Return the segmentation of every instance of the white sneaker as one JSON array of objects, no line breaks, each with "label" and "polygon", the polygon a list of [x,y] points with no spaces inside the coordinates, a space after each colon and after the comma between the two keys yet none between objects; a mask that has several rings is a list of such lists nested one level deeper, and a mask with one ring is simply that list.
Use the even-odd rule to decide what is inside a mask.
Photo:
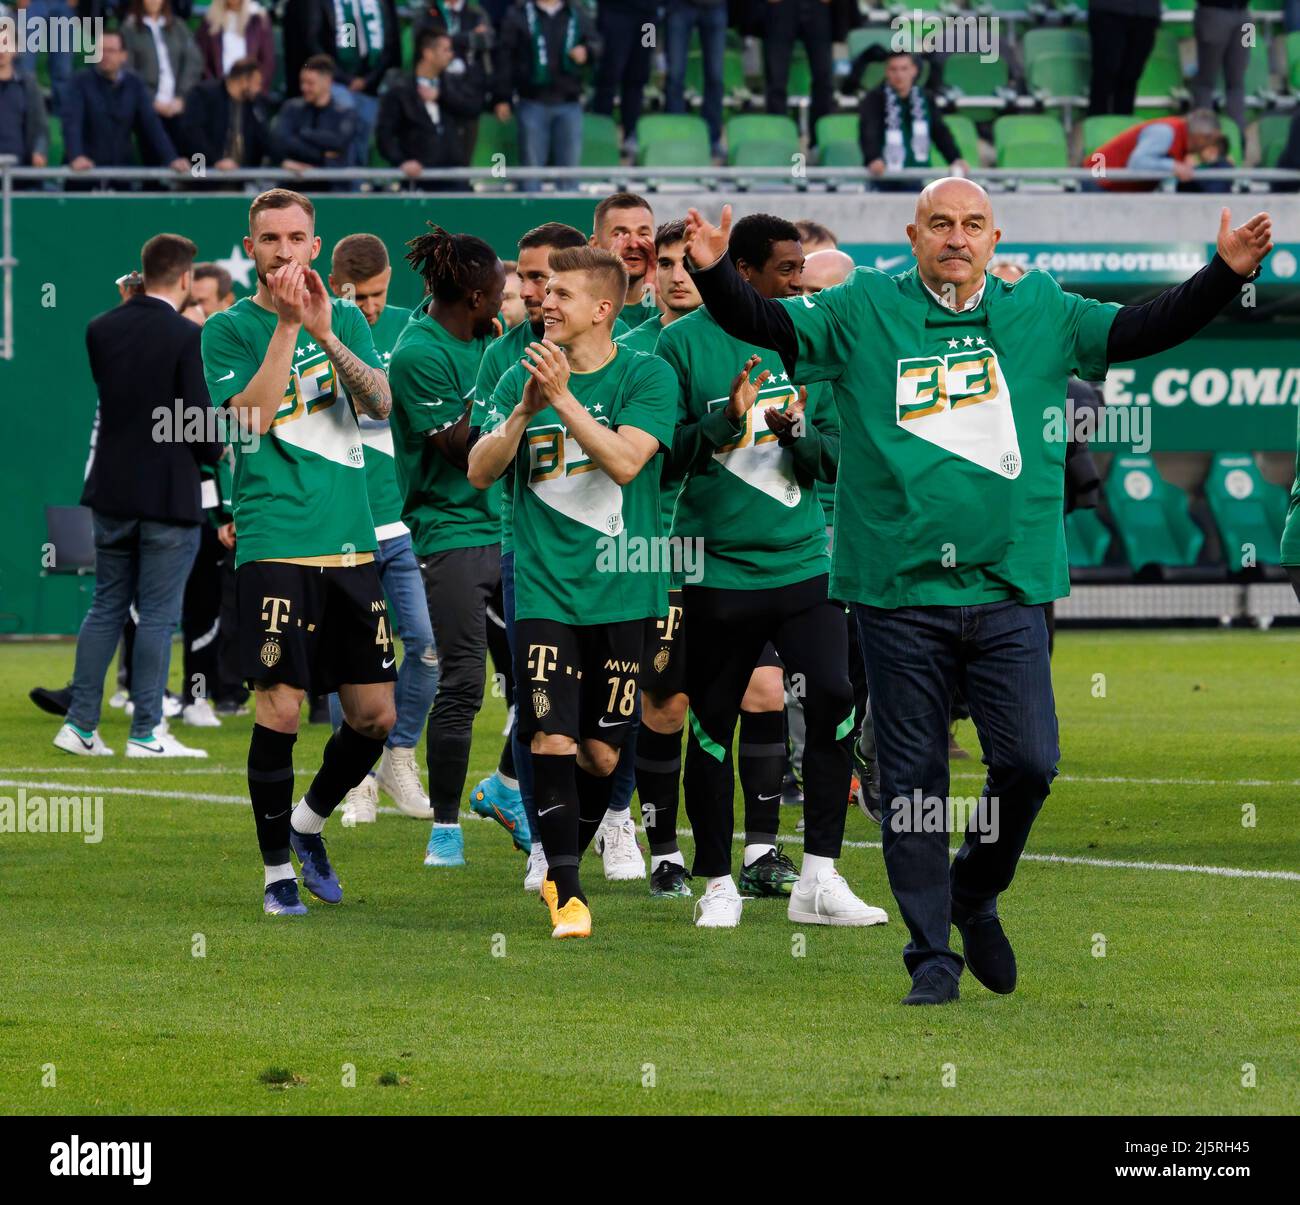
[{"label": "white sneaker", "polygon": [[534,838],[532,849],[528,856],[524,886],[525,891],[534,893],[539,892],[549,867],[539,838]]},{"label": "white sneaker", "polygon": [[182,711],[181,716],[183,723],[190,726],[210,728],[221,727],[221,721],[206,698],[202,698],[185,705]]},{"label": "white sneaker", "polygon": [[110,707],[121,710],[125,707],[129,699],[128,693],[124,690],[119,689],[110,697],[109,704]]},{"label": "white sneaker", "polygon": [[400,811],[407,816],[428,821],[432,821],[435,816],[428,797],[423,791],[416,762],[414,749],[385,746],[376,773],[377,786],[390,796]]},{"label": "white sneaker", "polygon": [[616,824],[602,822],[594,837],[594,848],[602,856],[605,878],[611,881],[628,881],[646,878],[645,860],[637,841],[635,824],[629,813],[624,821]]},{"label": "white sneaker", "polygon": [[359,784],[347,793],[343,802],[340,823],[345,827],[353,827],[359,824],[375,822],[377,817],[378,789],[375,777],[368,773]]},{"label": "white sneaker", "polygon": [[695,904],[695,923],[697,927],[718,928],[736,928],[740,922],[742,911],[742,897],[733,885],[721,881],[712,885]]},{"label": "white sneaker", "polygon": [[69,723],[64,723],[52,740],[56,748],[81,756],[112,756],[114,751],[106,746],[96,730],[92,732],[89,740],[81,736]]},{"label": "white sneaker", "polygon": [[168,732],[164,721],[155,728],[150,738],[143,740],[132,738],[127,741],[126,757],[133,758],[208,758],[208,751],[185,746],[175,737]]},{"label": "white sneaker", "polygon": [[867,904],[856,896],[840,873],[832,867],[820,871],[815,881],[810,883],[801,879],[794,884],[791,890],[787,914],[790,921],[802,924],[820,924],[838,926],[867,926],[887,923],[889,918],[884,910]]},{"label": "white sneaker", "polygon": [[511,703],[508,708],[504,727],[502,733],[503,736],[509,736],[513,725],[516,713],[515,705]]}]

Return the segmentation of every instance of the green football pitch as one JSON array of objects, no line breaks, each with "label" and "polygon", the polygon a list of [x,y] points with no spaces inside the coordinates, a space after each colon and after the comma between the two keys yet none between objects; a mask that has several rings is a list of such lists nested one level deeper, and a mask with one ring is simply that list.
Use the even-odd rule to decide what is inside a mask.
[{"label": "green football pitch", "polygon": [[[850,811],[842,871],[863,897],[891,911],[887,927],[796,930],[776,900],[750,901],[737,931],[696,931],[690,900],[650,900],[645,883],[608,884],[587,861],[595,934],[589,942],[551,941],[544,906],[522,890],[523,860],[497,825],[467,818],[464,870],[423,869],[424,825],[390,813],[362,829],[327,828],[347,901],[296,922],[266,918],[243,770],[250,719],[228,719],[219,731],[176,728],[184,740],[210,749],[210,760],[137,767],[122,757],[127,720],[108,708],[101,730],[118,757],[76,760],[50,746],[57,724],[26,701],[29,686],[65,682],[73,656],[70,644],[0,646],[0,794],[103,796],[103,840],[89,844],[76,834],[0,832],[0,1111],[8,1113],[769,1113],[1294,1113],[1300,1110],[1300,1049],[1295,1042],[1300,878],[1300,769],[1296,766],[1300,633],[1272,632],[1063,633],[1054,659],[1063,769],[1001,910],[1021,965],[1018,991],[998,998],[964,975],[959,1005],[904,1009],[903,929],[885,881],[877,830]],[[489,770],[499,748],[504,706],[490,697],[478,723],[470,783]],[[300,791],[317,762],[325,731],[306,727],[296,749]],[[978,761],[954,762],[954,795],[979,794]],[[797,861],[796,810],[783,808],[782,826]],[[966,724],[958,739],[979,748]]]}]

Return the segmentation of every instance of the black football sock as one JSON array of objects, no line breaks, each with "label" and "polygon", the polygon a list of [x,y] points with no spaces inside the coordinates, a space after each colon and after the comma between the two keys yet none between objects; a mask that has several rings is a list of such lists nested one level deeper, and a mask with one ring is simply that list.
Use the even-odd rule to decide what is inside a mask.
[{"label": "black football sock", "polygon": [[379,759],[384,747],[385,739],[364,736],[351,728],[345,720],[328,741],[323,752],[322,763],[305,796],[306,805],[321,818],[328,818],[350,790],[358,785]]},{"label": "black football sock", "polygon": [[578,836],[579,805],[575,778],[576,768],[576,754],[535,754],[531,756],[539,833],[548,864],[548,877],[556,886],[558,902],[561,907],[576,895],[585,902],[579,883],[578,872],[579,855]]},{"label": "black football sock", "polygon": [[429,773],[429,795],[437,823],[458,823],[461,799],[468,769],[471,741],[464,737],[438,734],[432,715],[428,725],[426,740],[427,761]]},{"label": "black football sock", "polygon": [[252,730],[247,761],[247,775],[259,846],[264,864],[268,866],[290,865],[290,814],[293,804],[294,776],[292,757],[296,734],[279,732],[255,723]]},{"label": "black football sock", "polygon": [[681,767],[682,729],[667,734],[654,731],[643,722],[638,737],[635,768],[643,821],[652,857],[678,853],[676,826],[679,806]]},{"label": "black football sock", "polygon": [[497,772],[502,778],[517,783],[517,777],[514,760],[513,743],[512,737],[508,734],[503,744],[498,764]]},{"label": "black football sock", "polygon": [[739,755],[739,775],[744,802],[745,845],[775,845],[779,826],[779,813],[786,754],[783,711],[755,713],[741,711],[740,720]]},{"label": "black football sock", "polygon": [[588,772],[575,762],[576,789],[579,805],[579,853],[585,853],[608,810],[614,784],[614,775],[598,776]]}]

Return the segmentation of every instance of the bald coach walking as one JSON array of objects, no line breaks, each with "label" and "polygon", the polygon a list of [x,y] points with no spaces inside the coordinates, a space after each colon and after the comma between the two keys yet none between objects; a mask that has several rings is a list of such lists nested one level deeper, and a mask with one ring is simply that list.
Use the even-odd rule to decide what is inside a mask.
[{"label": "bald coach walking", "polygon": [[[1191,338],[1237,295],[1271,248],[1270,218],[1261,213],[1234,231],[1222,210],[1215,257],[1194,276],[1142,305],[1122,307],[1064,292],[1050,275],[1033,270],[1011,286],[985,272],[1001,235],[985,190],[965,179],[932,182],[921,194],[908,233],[917,266],[897,276],[859,267],[844,283],[807,297],[763,300],[740,279],[726,255],[731,209],[724,208],[719,229],[691,210],[688,248],[703,301],[725,331],[745,341],[777,350],[795,382],[832,381],[842,432],[830,594],[853,604],[869,682],[879,761],[884,859],[910,938],[903,957],[913,982],[907,1005],[955,1002],[963,966],[994,992],[1009,993],[1016,986],[1016,959],[998,918],[998,896],[1009,887],[1034,819],[1048,794],[1059,754],[1043,603],[1069,593],[1061,506],[1065,444],[1047,440],[1045,412],[1060,408],[1069,375],[1100,380],[1110,364],[1157,354]],[[950,867],[947,830],[949,707],[958,686],[969,702],[988,768],[986,787]],[[964,959],[949,946],[951,923],[962,935]]]}]

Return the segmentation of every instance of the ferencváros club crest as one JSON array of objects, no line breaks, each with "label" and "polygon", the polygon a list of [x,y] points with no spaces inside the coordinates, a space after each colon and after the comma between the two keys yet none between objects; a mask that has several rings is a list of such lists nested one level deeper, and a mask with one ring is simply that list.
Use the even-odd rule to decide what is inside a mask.
[{"label": "ferencv\u00e1ros club crest", "polygon": [[994,349],[976,345],[935,356],[900,359],[897,364],[896,393],[896,423],[904,430],[1005,478],[1014,479],[1021,473],[1022,463],[1009,390]]}]

